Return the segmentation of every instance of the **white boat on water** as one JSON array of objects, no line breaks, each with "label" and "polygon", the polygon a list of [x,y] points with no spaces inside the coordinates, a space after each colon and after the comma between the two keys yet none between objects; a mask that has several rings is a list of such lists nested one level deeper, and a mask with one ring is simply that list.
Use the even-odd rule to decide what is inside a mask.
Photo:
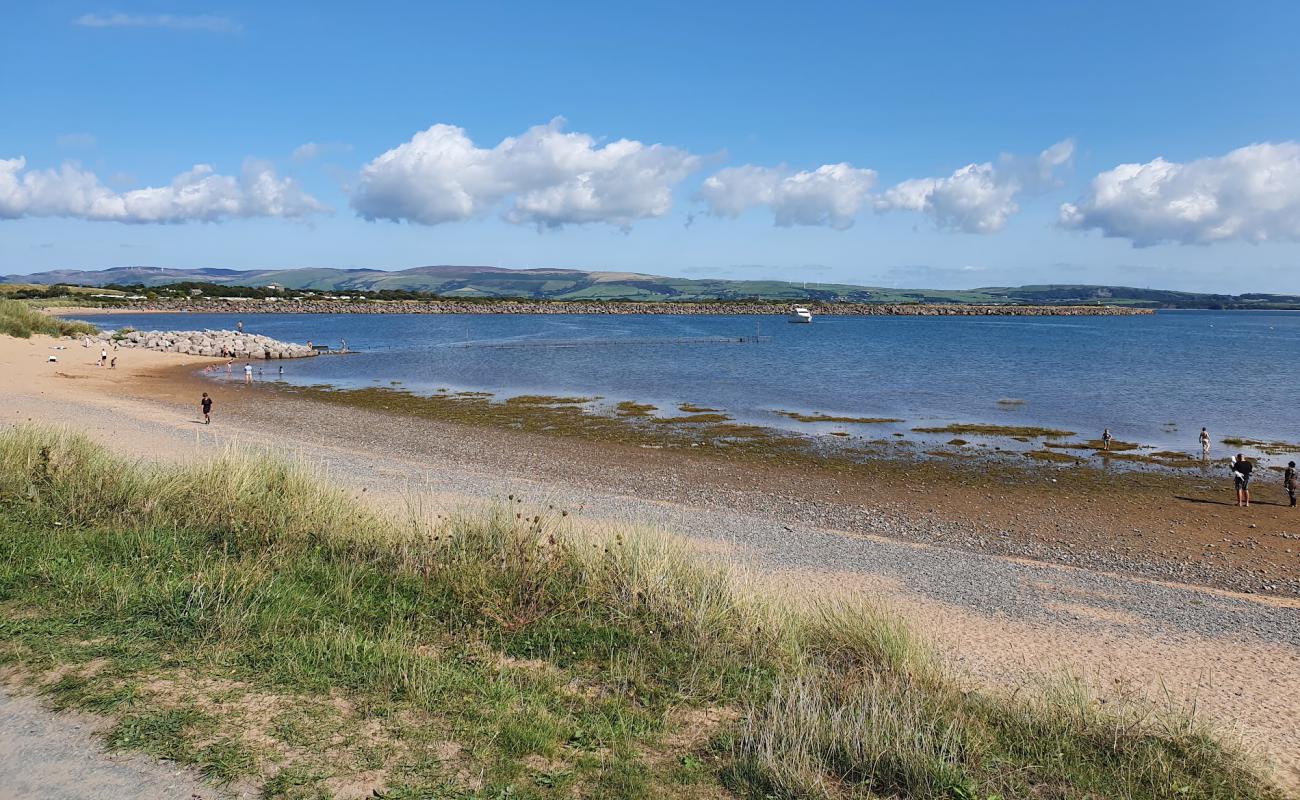
[{"label": "white boat on water", "polygon": [[805,307],[796,306],[792,310],[787,320],[792,323],[812,323],[812,317],[811,312]]}]

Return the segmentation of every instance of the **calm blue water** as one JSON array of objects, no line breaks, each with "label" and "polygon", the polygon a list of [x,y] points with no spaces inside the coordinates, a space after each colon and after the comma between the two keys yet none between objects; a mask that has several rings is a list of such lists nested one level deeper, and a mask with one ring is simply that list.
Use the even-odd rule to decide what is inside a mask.
[{"label": "calm blue water", "polygon": [[[349,387],[400,384],[417,392],[483,390],[499,393],[579,394],[654,403],[670,412],[682,401],[724,409],[739,419],[802,427],[771,413],[778,409],[846,415],[903,417],[907,423],[892,430],[952,421],[1051,425],[1095,437],[1107,425],[1118,438],[1194,450],[1200,425],[1208,425],[1216,440],[1229,435],[1300,443],[1300,312],[1167,312],[1141,317],[1022,318],[820,317],[811,325],[792,325],[777,317],[680,317],[512,315],[245,315],[245,329],[280,339],[336,346],[344,338],[357,355],[274,362],[267,376],[283,363],[285,382]],[[499,349],[455,344],[554,340],[753,335],[758,327],[770,343],[738,345],[590,345],[555,349]],[[170,329],[234,328],[236,315],[150,314],[85,317],[105,328]],[[1024,405],[1008,409],[996,404],[1001,397],[1025,400]],[[872,426],[873,435],[891,429]]]}]

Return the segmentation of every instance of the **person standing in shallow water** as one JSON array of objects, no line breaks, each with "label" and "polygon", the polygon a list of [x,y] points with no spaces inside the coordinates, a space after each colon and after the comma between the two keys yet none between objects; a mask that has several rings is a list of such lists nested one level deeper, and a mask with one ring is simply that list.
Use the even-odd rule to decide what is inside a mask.
[{"label": "person standing in shallow water", "polygon": [[1250,503],[1249,485],[1254,465],[1239,453],[1233,459],[1231,466],[1237,498],[1237,507],[1249,507]]},{"label": "person standing in shallow water", "polygon": [[1296,462],[1290,461],[1284,473],[1283,480],[1283,485],[1287,492],[1289,499],[1289,505],[1293,508],[1297,506],[1297,490],[1300,485],[1300,480],[1297,476]]},{"label": "person standing in shallow water", "polygon": [[1108,428],[1104,429],[1101,439],[1103,443],[1103,449],[1108,451],[1110,448],[1110,444],[1113,438],[1111,433]]},{"label": "person standing in shallow water", "polygon": [[1210,436],[1206,427],[1202,427],[1199,435],[1199,439],[1203,460],[1208,460],[1210,451]]},{"label": "person standing in shallow water", "polygon": [[210,415],[213,402],[211,397],[204,391],[201,398],[201,409],[204,419],[204,424],[210,424]]},{"label": "person standing in shallow water", "polygon": [[244,366],[244,380],[245,384],[251,384],[253,381],[253,369],[251,363],[246,363]]}]

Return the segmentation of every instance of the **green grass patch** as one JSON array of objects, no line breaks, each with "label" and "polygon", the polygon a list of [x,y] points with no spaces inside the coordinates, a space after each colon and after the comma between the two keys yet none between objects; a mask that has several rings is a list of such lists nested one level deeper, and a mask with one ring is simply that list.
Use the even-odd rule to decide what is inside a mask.
[{"label": "green grass patch", "polygon": [[37,679],[57,673],[50,696],[112,716],[109,744],[196,765],[215,781],[249,780],[270,797],[327,797],[340,782],[369,780],[388,797],[713,797],[728,791],[742,797],[1089,798],[1281,798],[1238,753],[1186,718],[1116,701],[1103,705],[1075,684],[1010,694],[974,690],[950,677],[897,619],[849,600],[795,606],[740,588],[725,570],[699,561],[684,544],[661,536],[584,533],[569,518],[525,512],[517,503],[492,513],[447,518],[391,517],[346,495],[297,465],[233,453],[206,463],[160,466],[117,459],[83,438],[22,426],[0,433],[0,657]]},{"label": "green grass patch", "polygon": [[98,329],[94,326],[87,323],[67,320],[45,314],[35,309],[28,303],[18,300],[0,299],[0,334],[21,338],[29,338],[34,334],[43,334],[53,336],[84,335],[97,333]]}]

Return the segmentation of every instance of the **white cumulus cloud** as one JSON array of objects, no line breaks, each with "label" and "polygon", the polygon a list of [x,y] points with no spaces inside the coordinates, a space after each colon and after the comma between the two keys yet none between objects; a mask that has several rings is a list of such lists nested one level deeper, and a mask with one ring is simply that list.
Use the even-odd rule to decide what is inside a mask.
[{"label": "white cumulus cloud", "polygon": [[1001,230],[1018,208],[1014,198],[1022,192],[1040,190],[1054,184],[1056,171],[1073,159],[1074,141],[1065,139],[1033,157],[1002,156],[998,162],[966,165],[948,177],[907,179],[879,193],[872,192],[878,174],[873,170],[855,167],[847,163],[827,164],[810,171],[791,172],[787,169],[748,165],[726,168],[704,180],[696,196],[712,216],[735,217],[755,207],[769,208],[778,226],[817,225],[843,230],[852,226],[861,210],[869,207],[880,213],[896,210],[916,211],[930,216],[939,228],[985,234]]},{"label": "white cumulus cloud", "polygon": [[1070,163],[1075,146],[1072,140],[1064,140],[1043,151],[1035,158],[1002,157],[996,165],[990,162],[964,166],[946,177],[910,179],[897,184],[876,197],[873,204],[876,211],[909,210],[924,213],[940,228],[981,234],[1000,231],[1019,209],[1015,199],[1018,194],[1052,185],[1056,169]]},{"label": "white cumulus cloud", "polygon": [[12,159],[0,159],[0,219],[28,217],[64,217],[138,224],[157,223],[212,222],[235,218],[268,217],[294,218],[328,210],[325,206],[303,191],[293,179],[279,177],[269,164],[249,159],[239,177],[217,174],[210,165],[198,165],[174,178],[169,185],[117,192],[101,183],[95,174],[69,162],[57,169],[27,170],[25,157]]},{"label": "white cumulus cloud", "polygon": [[309,161],[322,156],[337,153],[344,153],[352,151],[352,145],[344,142],[312,142],[304,143],[293,150],[291,157],[296,161]]},{"label": "white cumulus cloud", "polygon": [[210,15],[138,14],[117,13],[107,14],[86,13],[73,20],[73,24],[81,27],[98,28],[134,27],[159,28],[181,30],[200,30],[219,33],[237,33],[243,29],[238,22],[226,17]]},{"label": "white cumulus cloud", "polygon": [[588,134],[563,131],[563,119],[557,118],[489,148],[478,147],[462,128],[439,123],[414,135],[411,140],[376,157],[362,168],[351,202],[355,210],[368,220],[385,219],[431,225],[468,219],[488,214],[505,203],[503,217],[509,222],[550,227],[601,221],[626,228],[639,219],[663,216],[671,209],[673,188],[699,167],[701,159],[679,148],[624,139],[600,145]]},{"label": "white cumulus cloud", "polygon": [[812,171],[790,172],[786,169],[747,165],[721,170],[704,181],[696,196],[713,216],[735,217],[752,208],[765,207],[770,209],[778,226],[821,225],[843,230],[851,227],[877,177],[874,170],[856,168],[846,163],[823,165]]},{"label": "white cumulus cloud", "polygon": [[1162,243],[1203,244],[1233,240],[1257,243],[1269,241],[1300,241],[1300,142],[1250,144],[1221,156],[1179,163],[1157,158],[1147,163],[1122,164],[1095,177],[1082,200],[1060,206],[1060,224],[1067,228],[1100,230],[1107,237],[1127,238],[1138,248]]}]

